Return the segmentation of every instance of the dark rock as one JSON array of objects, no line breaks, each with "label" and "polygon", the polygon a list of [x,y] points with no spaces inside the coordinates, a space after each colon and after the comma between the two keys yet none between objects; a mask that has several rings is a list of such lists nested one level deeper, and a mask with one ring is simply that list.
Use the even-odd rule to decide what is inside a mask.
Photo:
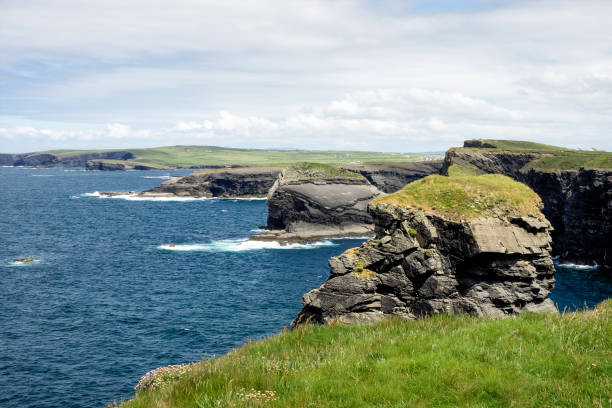
[{"label": "dark rock", "polygon": [[345,165],[340,167],[363,175],[369,182],[380,190],[386,193],[391,193],[399,190],[409,183],[432,174],[438,174],[443,166],[443,161],[439,160],[433,161],[411,162],[392,164],[376,164],[354,165]]},{"label": "dark rock", "polygon": [[[330,259],[331,277],[319,288],[308,292],[303,298],[303,309],[294,322],[294,326],[306,321],[325,323],[337,319],[342,322],[368,322],[380,319],[387,315],[395,315],[408,319],[439,313],[468,313],[480,316],[502,316],[523,311],[556,311],[555,307],[547,297],[554,285],[554,268],[550,255],[550,227],[546,220],[533,216],[518,220],[506,218],[481,218],[470,221],[452,221],[427,212],[380,203],[369,205],[369,211],[376,225],[377,236],[360,247],[347,250],[342,255]],[[407,231],[418,231],[415,236]]]},{"label": "dark rock", "polygon": [[169,180],[150,190],[145,191],[140,195],[147,196],[177,196],[200,197],[255,197],[262,198],[267,196],[268,192],[276,180],[282,169],[277,167],[248,167],[244,168],[237,168],[217,170],[207,170],[197,171],[186,176]]},{"label": "dark rock", "polygon": [[541,197],[544,207],[542,211],[555,229],[551,233],[553,241],[552,248],[553,255],[559,256],[562,261],[585,264],[612,265],[612,169],[589,169],[581,168],[577,170],[552,171],[530,168],[529,164],[542,156],[538,153],[530,153],[468,149],[449,149],[446,155],[442,173],[447,174],[448,169],[452,164],[475,169],[480,173],[497,173],[506,175],[529,186]]},{"label": "dark rock", "polygon": [[362,176],[348,172],[347,177],[330,176],[312,177],[290,168],[282,173],[268,194],[268,215],[267,228],[272,230],[250,238],[256,240],[273,240],[283,242],[306,242],[328,237],[341,237],[370,235],[373,231],[372,219],[366,210],[368,203],[374,198],[383,194]]}]

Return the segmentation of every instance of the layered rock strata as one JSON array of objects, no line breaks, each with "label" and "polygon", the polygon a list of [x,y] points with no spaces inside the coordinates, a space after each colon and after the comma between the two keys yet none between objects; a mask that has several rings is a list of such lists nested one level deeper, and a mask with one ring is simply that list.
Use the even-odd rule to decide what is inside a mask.
[{"label": "layered rock strata", "polygon": [[392,193],[399,190],[409,183],[432,174],[439,174],[443,164],[443,160],[432,160],[430,161],[414,162],[387,164],[343,165],[341,168],[361,174],[373,185],[381,191],[385,193]]},{"label": "layered rock strata", "polygon": [[283,171],[270,190],[268,197],[268,212],[267,227],[270,231],[251,238],[255,240],[274,240],[282,243],[311,241],[326,237],[345,237],[371,235],[373,231],[372,219],[366,210],[369,202],[383,193],[373,186],[361,175],[328,166],[318,165],[314,168],[299,164]]},{"label": "layered rock strata", "polygon": [[517,216],[478,218],[470,221],[452,221],[428,212],[384,203],[370,205],[369,212],[375,222],[376,238],[330,259],[330,278],[319,288],[308,292],[303,298],[303,309],[293,323],[294,327],[306,321],[326,323],[336,320],[343,322],[371,322],[392,314],[407,319],[439,313],[467,313],[479,316],[502,316],[523,311],[556,310],[551,300],[546,298],[554,286],[554,266],[549,254],[551,238],[549,222],[532,216]]},{"label": "layered rock strata", "polygon": [[[469,167],[480,173],[497,173],[506,175],[529,186],[541,197],[544,206],[542,211],[554,228],[552,232],[553,246],[553,255],[559,256],[562,261],[584,264],[612,265],[612,169],[596,169],[582,168],[575,170],[541,170],[530,166],[533,161],[542,157],[542,153],[517,152],[479,149],[475,148],[458,148],[447,151],[442,173],[446,174],[451,165]],[[484,147],[480,141],[466,141],[467,147]]]},{"label": "layered rock strata", "polygon": [[282,170],[278,167],[249,167],[217,170],[213,169],[196,171],[186,176],[169,180],[154,188],[139,194],[143,196],[158,196],[217,197],[227,198],[240,197],[246,198],[250,197],[265,198]]}]

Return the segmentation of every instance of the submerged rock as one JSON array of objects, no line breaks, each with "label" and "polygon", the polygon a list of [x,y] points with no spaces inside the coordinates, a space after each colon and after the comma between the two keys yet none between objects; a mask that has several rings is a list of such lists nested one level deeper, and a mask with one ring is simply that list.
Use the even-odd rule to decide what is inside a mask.
[{"label": "submerged rock", "polygon": [[326,165],[310,163],[299,163],[283,171],[268,194],[268,214],[267,227],[270,231],[252,237],[253,240],[274,240],[282,243],[311,241],[326,237],[345,237],[371,235],[373,231],[372,219],[366,210],[368,203],[382,193],[362,176],[358,174]]},{"label": "submerged rock", "polygon": [[22,258],[17,258],[13,260],[13,262],[20,263],[29,263],[34,262],[37,260],[31,256],[28,257]]},{"label": "submerged rock", "polygon": [[[554,287],[554,266],[550,256],[551,226],[539,211],[534,211],[523,203],[520,207],[512,207],[511,203],[498,201],[500,216],[488,209],[464,211],[454,217],[446,216],[435,210],[424,211],[401,202],[404,196],[389,195],[376,200],[367,208],[375,223],[376,238],[365,242],[361,247],[349,249],[339,256],[330,259],[330,278],[319,288],[308,292],[303,298],[303,309],[293,323],[294,327],[307,320],[322,323],[338,320],[342,322],[370,322],[391,314],[407,319],[439,313],[467,313],[480,316],[500,316],[517,313],[524,310],[556,310],[548,295]],[[436,184],[445,182],[435,179],[423,182],[423,188],[435,190]],[[537,196],[531,192],[525,195],[537,205]],[[406,196],[415,192],[404,189],[396,194],[405,192]],[[445,194],[444,188],[437,190],[441,195]],[[471,180],[465,179],[465,185],[472,184]],[[423,199],[423,205],[430,203]],[[504,200],[493,194],[499,200]]]}]

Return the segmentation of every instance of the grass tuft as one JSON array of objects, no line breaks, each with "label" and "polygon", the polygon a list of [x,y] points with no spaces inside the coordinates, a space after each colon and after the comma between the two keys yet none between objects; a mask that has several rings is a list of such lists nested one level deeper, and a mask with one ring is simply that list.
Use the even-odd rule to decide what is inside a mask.
[{"label": "grass tuft", "polygon": [[496,174],[472,175],[471,171],[453,165],[449,169],[450,176],[431,175],[411,183],[402,189],[394,193],[380,197],[372,201],[373,204],[383,203],[425,210],[441,216],[450,220],[470,220],[482,217],[503,215],[516,216],[532,215],[544,220],[540,210],[541,200],[537,194],[527,186],[506,176]]}]

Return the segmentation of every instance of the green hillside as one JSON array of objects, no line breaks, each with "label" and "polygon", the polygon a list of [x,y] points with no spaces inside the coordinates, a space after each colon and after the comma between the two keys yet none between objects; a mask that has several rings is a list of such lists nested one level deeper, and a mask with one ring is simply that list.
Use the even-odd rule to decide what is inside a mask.
[{"label": "green hillside", "polygon": [[[139,164],[164,168],[169,167],[189,167],[205,165],[238,165],[257,166],[286,165],[298,162],[314,162],[326,164],[348,164],[354,162],[375,162],[388,163],[424,160],[426,158],[443,159],[443,154],[409,154],[374,152],[350,151],[316,150],[275,150],[253,149],[239,149],[209,146],[171,146],[166,147],[135,149],[114,149],[114,151],[128,151],[134,154],[134,159],[118,162],[129,163],[137,162]],[[109,151],[113,150],[55,150],[44,153],[51,153],[63,158],[85,153]]]}]

